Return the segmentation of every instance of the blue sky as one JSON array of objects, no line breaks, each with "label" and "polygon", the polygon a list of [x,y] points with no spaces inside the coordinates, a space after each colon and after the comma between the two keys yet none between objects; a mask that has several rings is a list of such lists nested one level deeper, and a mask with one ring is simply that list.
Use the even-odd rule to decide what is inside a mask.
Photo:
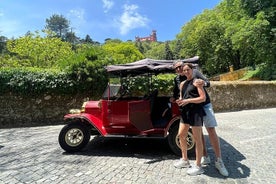
[{"label": "blue sky", "polygon": [[4,36],[10,38],[17,38],[24,35],[29,31],[41,31],[46,26],[46,18],[50,18],[54,14],[63,15],[66,19],[70,21],[70,26],[79,38],[83,38],[88,34],[93,40],[103,43],[106,38],[117,39],[121,39],[122,41],[135,40],[135,36],[145,37],[150,35],[152,30],[156,30],[158,41],[174,40],[176,36],[181,31],[181,27],[195,16],[201,13],[206,9],[212,9],[223,0],[134,0],[0,0],[0,36]]}]

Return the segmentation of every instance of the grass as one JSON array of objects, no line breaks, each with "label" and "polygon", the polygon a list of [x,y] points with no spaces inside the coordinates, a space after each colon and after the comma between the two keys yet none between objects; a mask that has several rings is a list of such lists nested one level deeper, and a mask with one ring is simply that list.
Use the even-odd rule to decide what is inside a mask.
[{"label": "grass", "polygon": [[241,80],[249,80],[253,78],[257,78],[255,77],[256,75],[256,73],[257,75],[259,71],[260,73],[260,69],[258,68],[254,69],[256,70],[249,69],[242,78],[238,79]]}]

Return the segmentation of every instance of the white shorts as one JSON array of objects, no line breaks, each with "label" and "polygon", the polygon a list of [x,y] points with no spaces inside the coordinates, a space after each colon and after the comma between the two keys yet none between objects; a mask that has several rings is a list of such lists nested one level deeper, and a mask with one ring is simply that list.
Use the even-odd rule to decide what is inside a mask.
[{"label": "white shorts", "polygon": [[203,106],[203,107],[206,114],[203,118],[203,120],[204,126],[208,128],[209,127],[215,127],[217,126],[217,122],[215,116],[212,105],[213,104],[209,103]]}]

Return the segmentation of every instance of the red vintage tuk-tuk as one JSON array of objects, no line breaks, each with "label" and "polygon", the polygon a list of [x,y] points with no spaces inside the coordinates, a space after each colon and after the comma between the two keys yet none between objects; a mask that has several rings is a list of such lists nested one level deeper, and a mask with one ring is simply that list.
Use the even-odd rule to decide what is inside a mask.
[{"label": "red vintage tuk-tuk", "polygon": [[[169,101],[170,96],[165,96],[158,94],[158,90],[152,89],[151,76],[167,73],[174,73],[173,66],[173,60],[154,60],[149,58],[126,64],[111,65],[104,67],[110,75],[119,77],[120,84],[114,84],[110,81],[101,99],[94,101],[90,101],[84,102],[81,109],[65,115],[64,120],[66,124],[61,130],[59,136],[59,145],[67,152],[76,152],[82,150],[88,143],[92,135],[105,137],[150,138],[159,138],[167,141],[173,153],[180,155],[181,153],[179,143],[179,139],[177,135],[180,118],[180,113],[177,104]],[[137,95],[129,94],[129,85],[124,78],[138,77],[143,76],[149,79],[148,81],[149,85],[148,90],[142,95]],[[191,131],[186,139],[188,144],[188,153],[194,153],[195,145]],[[199,57],[187,58],[185,62],[197,63]]]}]

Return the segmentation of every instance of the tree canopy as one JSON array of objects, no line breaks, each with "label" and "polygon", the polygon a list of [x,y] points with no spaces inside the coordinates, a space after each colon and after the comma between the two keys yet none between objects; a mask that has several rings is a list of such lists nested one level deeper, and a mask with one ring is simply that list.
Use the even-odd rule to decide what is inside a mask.
[{"label": "tree canopy", "polygon": [[[79,38],[70,26],[70,21],[66,19],[63,15],[54,14],[46,19],[46,29],[43,36],[38,32],[33,33],[29,32],[24,36],[19,38],[9,40],[4,37],[0,37],[0,47],[1,51],[0,60],[0,66],[20,67],[22,66],[44,68],[58,68],[62,70],[68,69],[74,73],[73,70],[86,73],[92,72],[99,69],[101,65],[111,64],[126,63],[145,58],[160,59],[182,59],[192,57],[196,55],[200,57],[200,65],[204,73],[210,76],[217,75],[228,71],[230,66],[239,69],[245,67],[251,67],[254,69],[258,66],[261,68],[259,77],[270,81],[275,74],[276,68],[275,64],[276,44],[276,4],[275,0],[223,0],[213,9],[204,11],[200,14],[194,17],[188,22],[184,24],[174,40],[163,42],[147,42],[133,41],[129,40],[124,42],[119,39],[106,38],[104,43],[99,43],[87,34],[84,38]],[[80,70],[76,69],[80,66]]]},{"label": "tree canopy", "polygon": [[272,68],[271,75],[275,66],[272,61],[275,63],[275,51],[276,47],[275,40],[275,28],[274,19],[270,19],[275,16],[275,4],[270,0],[257,0],[253,1],[243,0],[225,0],[212,10],[207,10],[195,17],[189,22],[183,26],[181,31],[177,36],[177,40],[181,41],[183,45],[180,51],[180,57],[187,57],[195,55],[200,55],[204,71],[209,74],[212,75],[227,71],[229,66],[234,66],[235,69],[250,66],[254,68],[256,65],[263,64],[267,66],[267,68]]},{"label": "tree canopy", "polygon": [[38,34],[30,34],[24,37],[19,38],[14,40],[7,40],[7,48],[11,53],[16,54],[18,58],[24,61],[23,66],[39,67],[43,68],[52,67],[57,67],[58,63],[70,57],[73,54],[70,43],[64,42],[59,38],[47,37],[42,37]]},{"label": "tree canopy", "polygon": [[67,34],[69,30],[69,28],[70,22],[62,15],[54,14],[48,19],[47,17],[46,21],[46,25],[45,28],[52,31],[60,38],[65,39]]}]

